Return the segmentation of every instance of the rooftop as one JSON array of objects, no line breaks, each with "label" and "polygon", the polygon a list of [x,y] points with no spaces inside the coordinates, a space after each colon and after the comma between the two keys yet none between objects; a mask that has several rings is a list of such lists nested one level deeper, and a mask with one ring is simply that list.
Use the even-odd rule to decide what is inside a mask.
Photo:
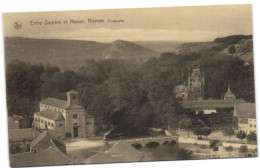
[{"label": "rooftop", "polygon": [[52,148],[52,147],[45,150],[40,151],[36,153],[32,152],[21,153],[17,154],[11,154],[10,157],[10,166],[13,167],[19,167],[38,166],[43,166],[60,165],[64,165],[75,164],[75,163],[72,159],[62,152],[56,148]]},{"label": "rooftop", "polygon": [[97,154],[92,156],[84,160],[82,163],[88,164],[91,163],[111,163],[124,162],[124,160],[119,159],[121,158],[116,158],[104,153],[99,153]]},{"label": "rooftop", "polygon": [[216,100],[189,100],[183,101],[181,105],[186,109],[200,109],[221,108],[234,108],[235,104],[239,103],[243,103],[246,102],[242,99],[218,99]]},{"label": "rooftop", "polygon": [[47,98],[42,101],[40,103],[51,106],[56,107],[62,109],[66,109],[70,106],[67,102],[67,101],[54,98]]},{"label": "rooftop", "polygon": [[46,149],[50,147],[56,147],[63,151],[63,152],[67,152],[62,150],[64,149],[62,149],[65,145],[65,144],[56,138],[52,137],[47,131],[45,131],[42,133],[35,139],[30,143],[30,147],[32,148],[36,147],[41,150]]},{"label": "rooftop", "polygon": [[131,162],[141,161],[143,159],[144,155],[133,147],[127,143],[126,143],[122,141],[118,141],[113,147],[107,151],[100,153],[99,153],[88,158],[81,163],[106,163]]},{"label": "rooftop", "polygon": [[60,121],[65,119],[64,118],[61,112],[54,111],[49,109],[45,109],[39,112],[35,113],[36,114],[42,117],[56,121]]},{"label": "rooftop", "polygon": [[[256,116],[256,112],[255,103],[240,103],[236,105],[235,110],[235,115],[236,115],[238,119],[240,119],[242,119],[238,121],[240,122],[238,123],[242,123],[247,124],[248,122],[248,118],[254,118],[255,120]],[[243,118],[245,120],[242,120]]]},{"label": "rooftop", "polygon": [[21,141],[26,140],[31,141],[36,138],[36,137],[40,135],[40,131],[39,133],[38,131],[31,128],[26,128],[24,129],[10,129],[8,130],[9,140],[12,141]]},{"label": "rooftop", "polygon": [[141,161],[143,159],[144,155],[133,147],[127,143],[126,143],[122,141],[118,141],[113,147],[107,151],[105,153],[113,157],[119,158],[124,160],[125,161],[132,162]]}]

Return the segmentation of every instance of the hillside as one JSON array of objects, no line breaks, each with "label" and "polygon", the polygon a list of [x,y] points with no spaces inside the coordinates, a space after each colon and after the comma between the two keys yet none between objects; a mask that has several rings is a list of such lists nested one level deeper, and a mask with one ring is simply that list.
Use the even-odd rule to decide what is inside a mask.
[{"label": "hillside", "polygon": [[114,58],[125,59],[132,59],[142,61],[142,60],[145,61],[152,57],[158,57],[161,55],[157,52],[146,48],[131,42],[121,40],[117,40],[113,42],[109,45],[109,46],[103,53],[103,58],[108,59]]},{"label": "hillside", "polygon": [[178,54],[178,50],[177,50],[180,45],[184,43],[184,42],[168,41],[157,41],[159,42],[155,41],[137,41],[133,43],[137,44],[143,46],[143,47],[151,49],[156,51],[160,53],[167,52],[173,52],[174,54]]},{"label": "hillside", "polygon": [[158,57],[159,53],[150,49],[147,49],[143,47],[130,42],[119,40],[112,43],[103,43],[91,41],[68,40],[48,39],[35,39],[16,37],[5,37],[5,49],[6,63],[13,59],[17,59],[28,62],[35,63],[40,63],[44,64],[48,63],[52,65],[58,66],[61,70],[74,69],[80,65],[83,61],[83,60],[91,58],[97,60],[112,58],[145,60],[152,57]]},{"label": "hillside", "polygon": [[[252,36],[249,36],[237,35],[235,36],[229,36],[221,38],[216,38],[214,41],[210,42],[200,42],[186,43],[182,44],[177,48],[178,52],[182,55],[190,56],[195,55],[199,58],[204,57],[210,56],[215,58],[224,59],[228,58],[232,56],[236,56],[241,59],[245,61],[252,61],[253,59],[253,43]],[[233,45],[236,49],[236,54],[233,55],[229,53],[228,48]]]}]

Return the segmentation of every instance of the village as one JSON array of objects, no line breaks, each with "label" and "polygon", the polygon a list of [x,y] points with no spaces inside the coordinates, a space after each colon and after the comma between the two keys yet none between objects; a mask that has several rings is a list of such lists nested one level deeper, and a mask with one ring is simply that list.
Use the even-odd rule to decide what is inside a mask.
[{"label": "village", "polygon": [[238,99],[232,92],[229,85],[223,99],[204,99],[204,91],[205,81],[203,73],[197,68],[193,68],[189,74],[187,84],[177,85],[171,93],[182,100],[181,105],[186,112],[182,115],[178,115],[178,129],[174,128],[169,124],[167,129],[157,128],[149,128],[154,132],[154,136],[134,137],[113,136],[115,127],[112,127],[103,134],[96,135],[94,132],[95,128],[95,118],[86,111],[79,103],[79,93],[75,90],[67,91],[67,101],[54,98],[47,98],[39,102],[39,112],[35,112],[31,120],[25,116],[14,115],[8,117],[9,141],[10,162],[12,166],[27,166],[80,164],[122,162],[151,161],[155,158],[149,158],[145,152],[146,148],[150,148],[154,150],[160,146],[176,146],[171,150],[185,149],[183,156],[172,158],[173,160],[192,159],[220,158],[241,157],[257,157],[256,120],[255,103],[249,103],[242,99]]}]

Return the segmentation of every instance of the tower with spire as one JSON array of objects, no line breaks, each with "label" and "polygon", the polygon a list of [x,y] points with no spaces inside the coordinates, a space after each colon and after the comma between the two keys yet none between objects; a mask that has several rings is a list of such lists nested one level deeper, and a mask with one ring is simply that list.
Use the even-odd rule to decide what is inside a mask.
[{"label": "tower with spire", "polygon": [[202,75],[199,68],[194,68],[192,72],[193,73],[189,73],[188,82],[188,99],[191,100],[200,100],[204,99],[204,88],[205,84],[204,73]]}]

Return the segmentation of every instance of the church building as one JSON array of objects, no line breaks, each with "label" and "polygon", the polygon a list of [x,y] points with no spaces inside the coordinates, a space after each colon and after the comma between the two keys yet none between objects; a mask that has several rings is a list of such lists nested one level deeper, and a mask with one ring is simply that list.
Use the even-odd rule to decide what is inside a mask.
[{"label": "church building", "polygon": [[201,74],[200,69],[193,69],[192,73],[190,75],[189,73],[188,82],[188,99],[191,100],[202,100],[204,97],[204,87],[205,83],[204,79],[204,75]]},{"label": "church building", "polygon": [[[74,138],[79,137],[86,137],[87,134],[89,135],[93,134],[93,124],[93,118],[88,115],[86,119],[85,109],[79,105],[79,99],[77,91],[72,90],[72,91],[67,92],[67,101],[54,98],[48,98],[44,100],[39,103],[40,111],[35,113],[34,114],[34,120],[33,125],[35,129],[47,130],[54,131],[57,136],[61,137],[70,136]],[[86,128],[88,126],[91,128]],[[88,133],[87,132],[88,129]]]}]

